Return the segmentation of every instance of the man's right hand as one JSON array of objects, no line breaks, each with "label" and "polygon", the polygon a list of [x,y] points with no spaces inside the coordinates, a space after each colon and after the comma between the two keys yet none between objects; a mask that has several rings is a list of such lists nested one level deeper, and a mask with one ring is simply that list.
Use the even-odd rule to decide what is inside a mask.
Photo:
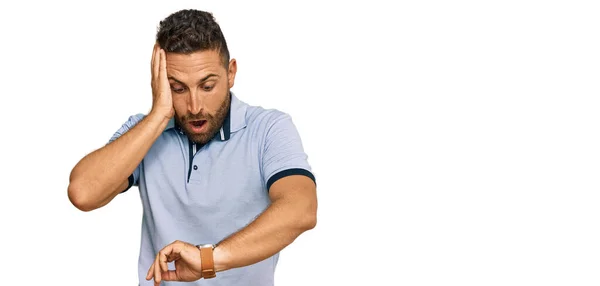
[{"label": "man's right hand", "polygon": [[151,81],[153,97],[153,101],[151,113],[164,116],[165,118],[169,119],[174,116],[174,111],[171,90],[166,71],[166,55],[164,51],[157,42],[154,46],[153,54],[151,64],[151,71],[152,77]]},{"label": "man's right hand", "polygon": [[175,115],[170,86],[167,77],[165,52],[156,43],[151,61],[153,100],[151,114],[142,119],[133,117],[119,129],[117,138],[109,144],[107,144],[82,158],[73,169],[69,177],[68,196],[70,201],[79,209],[83,211],[90,211],[101,207],[107,204],[116,196],[129,186],[129,178],[135,171],[151,147],[164,130],[170,119]]}]

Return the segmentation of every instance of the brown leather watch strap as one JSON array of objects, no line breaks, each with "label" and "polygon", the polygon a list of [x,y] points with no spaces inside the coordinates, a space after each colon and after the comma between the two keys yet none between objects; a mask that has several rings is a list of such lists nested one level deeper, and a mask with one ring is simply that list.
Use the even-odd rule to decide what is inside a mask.
[{"label": "brown leather watch strap", "polygon": [[214,267],[213,253],[213,249],[212,245],[210,246],[199,246],[201,259],[202,267],[202,278],[208,279],[216,277],[216,273]]}]

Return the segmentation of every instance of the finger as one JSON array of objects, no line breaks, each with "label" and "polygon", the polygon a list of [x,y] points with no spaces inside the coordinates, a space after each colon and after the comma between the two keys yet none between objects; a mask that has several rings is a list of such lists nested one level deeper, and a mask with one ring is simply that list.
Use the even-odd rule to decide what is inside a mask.
[{"label": "finger", "polygon": [[155,49],[154,55],[155,59],[152,68],[153,74],[153,79],[154,79],[158,78],[159,74],[160,60],[160,47],[157,46],[156,51]]},{"label": "finger", "polygon": [[159,47],[158,42],[156,42],[154,46],[152,57],[151,67],[152,77],[153,78],[157,77],[156,68],[157,63],[159,63],[158,53]]},{"label": "finger", "polygon": [[[162,264],[164,261],[164,268],[161,269],[164,271],[168,271],[167,262],[171,262],[180,258],[181,258],[181,252],[183,248],[184,244],[179,241],[175,241],[169,245],[159,252],[160,255],[161,253],[161,262]],[[163,265],[161,264],[161,268]]]},{"label": "finger", "polygon": [[168,267],[167,262],[171,246],[172,245],[170,245],[166,247],[166,248],[159,252],[159,263],[161,270],[161,272],[166,272],[168,271]]},{"label": "finger", "polygon": [[160,62],[159,79],[162,80],[166,80],[166,55],[163,49],[160,49]]},{"label": "finger", "polygon": [[150,267],[150,268],[146,277],[146,280],[150,280],[154,275],[154,262]]},{"label": "finger", "polygon": [[167,262],[172,262],[176,260],[181,258],[181,257],[179,253],[175,253],[171,252],[173,253],[167,255]]},{"label": "finger", "polygon": [[158,253],[154,263],[154,277],[155,285],[159,285],[161,281],[161,273],[159,263],[159,256]]},{"label": "finger", "polygon": [[176,271],[172,270],[165,272],[162,273],[162,277],[163,281],[178,281],[180,280],[176,273]]},{"label": "finger", "polygon": [[155,62],[155,59],[156,51],[158,43],[156,42],[153,48],[152,56],[151,65],[151,71],[153,71],[153,67]]}]

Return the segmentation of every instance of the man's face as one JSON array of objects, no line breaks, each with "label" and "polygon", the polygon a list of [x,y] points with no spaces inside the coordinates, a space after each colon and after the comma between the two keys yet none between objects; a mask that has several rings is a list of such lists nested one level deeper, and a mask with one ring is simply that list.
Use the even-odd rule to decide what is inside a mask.
[{"label": "man's face", "polygon": [[189,54],[167,53],[166,59],[167,69],[167,74],[171,88],[173,104],[175,111],[175,120],[192,141],[203,144],[207,143],[219,130],[229,110],[230,105],[229,90],[233,87],[237,66],[234,58],[229,62],[229,72],[224,68],[219,52],[212,50],[206,50]]}]

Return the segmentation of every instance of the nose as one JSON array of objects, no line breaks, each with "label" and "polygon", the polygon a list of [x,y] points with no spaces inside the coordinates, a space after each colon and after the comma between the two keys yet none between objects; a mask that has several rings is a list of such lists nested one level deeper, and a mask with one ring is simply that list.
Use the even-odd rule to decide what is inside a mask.
[{"label": "nose", "polygon": [[202,101],[198,92],[194,91],[193,91],[191,92],[190,93],[190,98],[189,102],[188,107],[190,113],[196,115],[194,114],[199,114],[202,108]]}]

